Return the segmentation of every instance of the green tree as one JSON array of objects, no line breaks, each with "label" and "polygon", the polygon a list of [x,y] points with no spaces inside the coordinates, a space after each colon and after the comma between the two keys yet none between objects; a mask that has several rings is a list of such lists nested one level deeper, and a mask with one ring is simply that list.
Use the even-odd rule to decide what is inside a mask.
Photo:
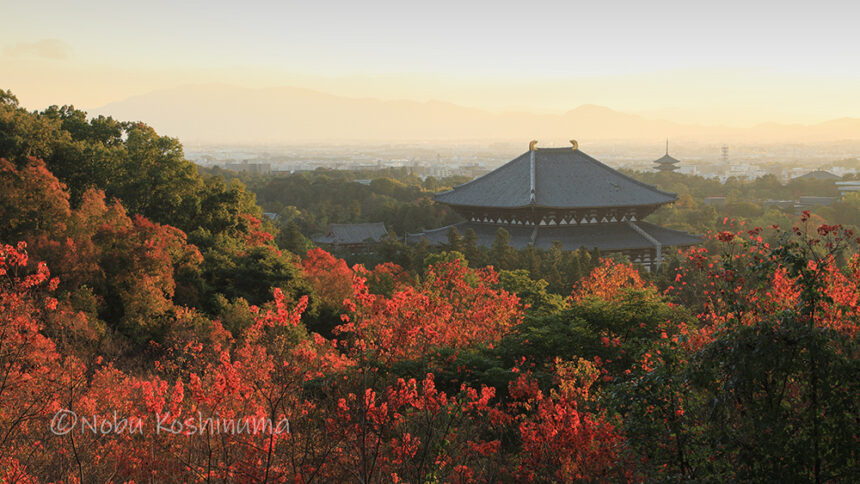
[{"label": "green tree", "polygon": [[295,254],[302,255],[306,253],[310,248],[312,244],[302,233],[298,225],[295,221],[290,221],[285,228],[280,234],[277,240],[278,246]]},{"label": "green tree", "polygon": [[457,227],[451,227],[448,231],[447,235],[448,241],[447,245],[447,249],[451,251],[464,252],[465,246],[464,248],[463,240],[456,228]]},{"label": "green tree", "polygon": [[513,269],[517,265],[516,255],[516,251],[511,247],[510,243],[511,237],[509,232],[503,228],[499,226],[490,252],[491,264],[501,269]]},{"label": "green tree", "polygon": [[547,289],[548,283],[544,280],[534,280],[529,277],[529,272],[523,269],[513,270],[514,271],[504,270],[499,271],[499,284],[501,288],[518,295],[523,303],[529,306],[527,314],[542,317],[549,316],[558,312],[564,307],[564,298],[556,294],[549,293]]}]

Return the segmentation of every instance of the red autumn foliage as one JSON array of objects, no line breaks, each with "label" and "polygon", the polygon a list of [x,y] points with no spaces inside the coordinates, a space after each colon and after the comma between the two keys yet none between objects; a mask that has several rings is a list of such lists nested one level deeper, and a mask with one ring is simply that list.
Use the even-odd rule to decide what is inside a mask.
[{"label": "red autumn foliage", "polygon": [[264,230],[262,224],[261,220],[249,214],[240,214],[240,218],[243,219],[248,226],[247,233],[245,237],[245,244],[249,247],[269,246],[273,248],[272,244],[274,237],[272,234]]},{"label": "red autumn foliage", "polygon": [[528,374],[523,374],[511,384],[511,395],[518,400],[513,406],[524,407],[532,411],[520,416],[519,430],[523,448],[522,454],[523,458],[518,470],[518,477],[527,481],[551,479],[558,482],[600,482],[612,480],[627,480],[622,462],[623,437],[614,427],[600,416],[584,410],[591,401],[590,388],[598,378],[600,372],[594,363],[584,360],[576,362],[566,362],[556,359],[554,368],[559,390],[552,390],[549,395],[544,394]]},{"label": "red autumn foliage", "polygon": [[[493,388],[463,386],[454,394],[438,389],[432,372],[420,381],[403,378],[383,382],[363,357],[369,354],[391,361],[415,357],[435,346],[461,347],[498,340],[522,317],[517,297],[495,289],[496,275],[491,269],[472,270],[455,261],[434,266],[414,286],[401,279],[390,296],[369,292],[365,279],[372,273],[360,267],[351,269],[321,250],[303,267],[323,291],[349,280],[348,312],[339,332],[351,342],[347,353],[333,340],[305,334],[301,320],[308,301],[305,297],[290,307],[278,289],[271,306],[258,313],[253,324],[235,339],[214,322],[209,334],[189,341],[150,373],[135,376],[99,361],[88,367],[59,353],[51,340],[43,335],[44,321],[65,315],[49,294],[59,285],[43,264],[32,264],[22,245],[1,250],[3,358],[7,378],[19,384],[0,389],[0,423],[11,435],[1,454],[5,479],[25,480],[29,474],[46,479],[203,482],[208,480],[324,482],[354,476],[365,481],[419,482],[435,475],[452,482],[483,482],[495,480],[616,481],[635,480],[631,456],[625,453],[625,437],[601,411],[595,388],[603,370],[597,361],[554,362],[554,387],[546,392],[527,371],[511,383],[507,403],[497,399]],[[760,293],[752,290],[727,267],[716,268],[698,251],[690,255],[720,283],[710,287],[712,304],[702,320],[718,326],[717,308],[728,296],[770,298],[757,311],[783,311],[797,302],[797,277],[777,265]],[[818,322],[841,331],[855,330],[858,260],[849,263],[850,275],[836,269],[830,258],[806,266],[807,274],[821,278],[826,296]],[[576,288],[573,298],[618,298],[624,288],[650,288],[632,267],[605,262]],[[143,428],[146,434],[115,433],[104,435],[86,432],[57,437],[47,431],[52,412],[67,407],[96,419],[112,419],[114,410],[128,428]],[[290,433],[201,434],[190,428],[202,419],[290,422]],[[171,246],[171,233],[138,219],[116,226],[127,238],[158,253],[185,254],[181,243]],[[638,371],[649,373],[660,363],[660,345],[637,362]],[[514,428],[519,448],[513,453],[502,450],[503,435]],[[669,405],[675,422],[686,415],[679,400]],[[39,458],[21,459],[32,446],[44,446]],[[339,269],[329,284],[322,284],[330,267]],[[184,431],[153,433],[158,426]],[[694,334],[682,328],[678,334],[690,339]],[[381,273],[397,272],[388,266]]]},{"label": "red autumn foliage", "polygon": [[416,357],[426,353],[432,347],[444,346],[456,348],[482,343],[494,343],[522,319],[522,309],[516,296],[493,287],[498,281],[498,275],[490,268],[472,270],[457,261],[440,263],[428,268],[423,281],[414,287],[410,286],[397,290],[389,297],[369,293],[365,278],[358,274],[354,276],[352,297],[345,302],[349,311],[343,317],[344,323],[336,329],[337,333],[353,338],[353,347],[360,352],[368,351],[384,361]]},{"label": "red autumn foliage", "polygon": [[325,306],[339,309],[343,307],[343,301],[351,296],[353,291],[353,273],[344,260],[336,258],[322,249],[316,248],[307,252],[306,256],[302,262],[303,274],[313,287]]},{"label": "red autumn foliage", "polygon": [[602,259],[600,265],[577,283],[573,290],[572,298],[577,301],[592,297],[610,301],[623,294],[624,289],[641,289],[647,286],[636,268],[629,264],[620,263],[607,259]]},{"label": "red autumn foliage", "polygon": [[[680,268],[675,280],[681,284],[670,287],[667,293],[676,293],[686,299],[695,298],[703,310],[698,316],[705,324],[697,331],[697,335],[687,334],[691,347],[699,347],[709,340],[728,322],[737,321],[746,324],[773,318],[781,311],[800,311],[801,297],[804,284],[816,286],[815,293],[820,295],[813,311],[815,325],[835,329],[852,336],[856,334],[860,313],[858,298],[860,291],[856,269],[858,255],[854,253],[843,271],[837,263],[835,251],[854,242],[854,233],[840,226],[820,225],[814,229],[807,225],[792,229],[795,236],[794,250],[804,253],[802,266],[790,268],[777,261],[778,255],[763,237],[761,228],[737,232],[728,240],[718,237],[727,249],[719,257],[709,254],[705,248],[693,248],[687,251],[688,266]],[[809,222],[814,216],[805,211],[800,220]]]},{"label": "red autumn foliage", "polygon": [[[33,469],[42,477],[109,480],[203,481],[215,478],[239,481],[328,480],[357,471],[370,480],[394,480],[442,472],[463,480],[482,480],[482,473],[494,470],[492,465],[475,466],[475,462],[492,460],[499,441],[478,438],[495,392],[464,387],[458,396],[437,390],[430,374],[419,387],[414,380],[400,380],[380,391],[362,385],[364,371],[350,371],[354,363],[340,354],[334,344],[320,337],[302,338],[299,330],[306,299],[289,309],[282,294],[276,290],[274,307],[261,313],[236,346],[218,335],[205,342],[189,341],[184,351],[189,355],[185,367],[157,365],[165,373],[142,377],[129,376],[109,365],[94,364],[91,377],[82,383],[82,366],[61,359],[51,341],[40,334],[40,324],[31,317],[45,301],[31,296],[34,290],[51,282],[45,264],[39,264],[37,273],[20,276],[30,261],[21,248],[3,247],[0,265],[4,279],[1,315],[23,315],[3,322],[6,336],[13,335],[2,347],[23,350],[29,359],[6,364],[7,378],[20,384],[15,392],[2,391],[4,418],[19,422],[16,436],[23,444],[3,447],[5,477],[20,479]],[[296,422],[289,434],[247,433],[220,435],[215,441],[191,428],[202,419]],[[109,422],[112,433],[73,432],[61,437],[48,434],[49,416],[59,408],[73,408],[92,422]],[[344,374],[345,382],[336,377],[329,391],[342,395],[332,406],[313,401],[304,386],[309,380]],[[52,462],[20,462],[21,449],[40,441],[51,443]],[[443,439],[449,443],[441,453],[436,449]],[[413,460],[423,458],[426,464],[415,468]],[[15,415],[11,409],[22,409],[27,415]],[[361,392],[347,391],[358,383]],[[178,433],[155,429],[185,429]],[[48,303],[46,312],[56,311]],[[450,429],[439,435],[438,428]]]},{"label": "red autumn foliage", "polygon": [[[47,295],[56,284],[44,263],[35,264],[35,271],[31,270],[25,242],[16,246],[0,245],[0,349],[0,430],[3,436],[0,442],[0,477],[6,482],[31,480],[29,474],[37,473],[48,464],[45,459],[45,451],[51,449],[55,443],[44,439],[51,414],[61,408],[62,398],[80,382],[83,372],[82,366],[76,359],[59,354],[53,341],[43,335],[45,314],[55,311],[56,300]],[[34,454],[33,449],[44,449]]]}]

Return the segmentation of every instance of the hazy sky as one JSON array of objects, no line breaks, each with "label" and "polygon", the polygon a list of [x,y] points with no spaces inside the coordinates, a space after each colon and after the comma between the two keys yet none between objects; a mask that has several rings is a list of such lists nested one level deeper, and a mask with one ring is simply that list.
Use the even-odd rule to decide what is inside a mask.
[{"label": "hazy sky", "polygon": [[816,122],[839,117],[860,117],[860,3],[846,0],[793,1],[515,1],[235,1],[78,1],[0,0],[5,19],[0,34],[0,88],[12,89],[26,107],[40,108],[57,102],[92,108],[129,96],[190,83],[223,82],[247,87],[302,86],[342,95],[423,100],[435,99],[494,110],[521,109],[542,112],[562,112],[582,104],[599,104],[623,111],[687,122],[745,125],[761,121]]}]

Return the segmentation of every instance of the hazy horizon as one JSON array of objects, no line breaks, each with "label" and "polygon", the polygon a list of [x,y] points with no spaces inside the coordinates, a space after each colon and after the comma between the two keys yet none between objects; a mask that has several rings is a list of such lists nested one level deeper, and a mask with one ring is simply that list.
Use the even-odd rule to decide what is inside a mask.
[{"label": "hazy horizon", "polygon": [[860,115],[860,32],[852,25],[859,7],[837,0],[799,6],[770,1],[751,3],[733,1],[710,5],[678,1],[581,3],[539,2],[528,7],[510,2],[437,2],[431,5],[410,5],[394,2],[293,4],[262,2],[148,2],[145,7],[101,0],[72,4],[56,1],[17,2],[4,7],[11,19],[0,33],[0,87],[13,90],[27,109],[41,109],[52,104],[73,104],[87,111],[159,90],[194,84],[224,83],[244,88],[304,88],[348,98],[445,102],[495,113],[519,111],[545,115],[560,114],[582,105],[598,105],[629,114],[681,123],[746,128],[762,123],[811,124]]},{"label": "hazy horizon", "polygon": [[548,141],[578,139],[585,143],[599,141],[655,141],[669,137],[682,142],[751,142],[764,143],[785,142],[806,144],[812,142],[860,141],[860,118],[845,118],[818,124],[791,124],[769,123],[746,128],[701,124],[686,124],[644,117],[593,104],[582,105],[561,113],[536,113],[523,110],[496,112],[438,101],[386,100],[338,96],[320,91],[293,87],[250,89],[224,84],[197,84],[155,91],[108,104],[90,112],[127,120],[142,120],[162,133],[192,143],[221,143],[254,144],[321,142],[348,142],[457,141],[512,142],[533,139]]}]

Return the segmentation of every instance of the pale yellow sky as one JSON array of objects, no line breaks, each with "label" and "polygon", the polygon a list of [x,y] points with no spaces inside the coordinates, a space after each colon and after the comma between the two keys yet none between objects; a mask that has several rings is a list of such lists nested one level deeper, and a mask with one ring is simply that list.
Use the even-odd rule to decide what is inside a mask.
[{"label": "pale yellow sky", "polygon": [[499,112],[508,109],[557,114],[584,104],[603,105],[619,111],[680,122],[742,126],[771,121],[810,124],[836,118],[860,116],[860,31],[854,23],[860,13],[854,2],[829,0],[801,5],[765,0],[755,3],[728,0],[712,5],[677,0],[642,3],[629,1],[585,2],[540,1],[527,7],[520,2],[440,2],[416,5],[394,1],[342,2],[173,2],[154,0],[143,5],[95,0],[75,2],[32,0],[3,6],[13,21],[0,30],[0,89],[11,89],[28,109],[68,103],[89,109],[151,91],[198,83],[226,83],[244,87],[296,86],[351,97],[445,101]]}]

